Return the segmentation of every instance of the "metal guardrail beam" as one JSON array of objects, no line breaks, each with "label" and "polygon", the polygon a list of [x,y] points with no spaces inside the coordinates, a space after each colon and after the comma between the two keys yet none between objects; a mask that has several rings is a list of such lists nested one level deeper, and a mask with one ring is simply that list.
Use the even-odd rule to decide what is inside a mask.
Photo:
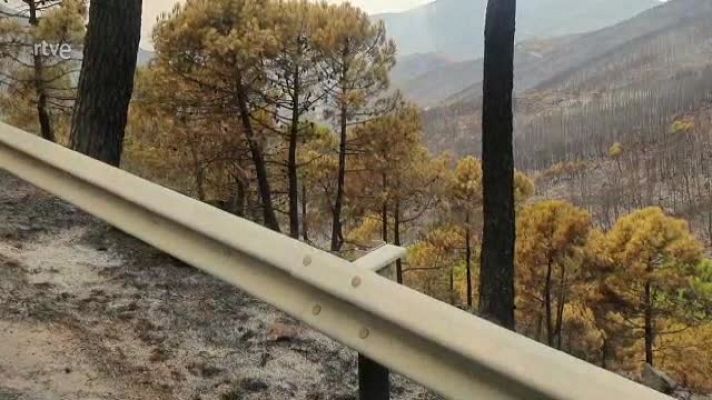
[{"label": "metal guardrail beam", "polygon": [[356,268],[360,268],[376,272],[378,272],[388,267],[396,261],[405,257],[406,255],[406,249],[401,247],[388,244],[386,244],[370,252],[352,263]]},{"label": "metal guardrail beam", "polygon": [[663,400],[669,397],[511,332],[388,280],[371,271],[355,268],[347,261],[219,210],[6,125],[0,123],[0,167],[21,178],[73,204],[140,239],[267,302],[360,353],[450,399],[600,400],[605,399],[638,399]]}]

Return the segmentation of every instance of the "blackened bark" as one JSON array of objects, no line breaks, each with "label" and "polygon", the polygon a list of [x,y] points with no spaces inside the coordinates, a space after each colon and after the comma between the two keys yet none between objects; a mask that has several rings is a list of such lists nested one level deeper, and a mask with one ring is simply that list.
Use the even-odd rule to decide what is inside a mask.
[{"label": "blackened bark", "polygon": [[536,338],[537,340],[541,340],[542,336],[543,322],[543,316],[544,315],[540,314],[537,316],[536,329]]},{"label": "blackened bark", "polygon": [[345,96],[348,91],[346,87],[347,78],[349,70],[349,64],[345,61],[349,53],[349,45],[347,40],[342,50],[342,65],[340,73],[340,85],[342,98],[340,99],[339,120],[340,135],[339,154],[339,162],[337,176],[337,188],[332,217],[331,251],[340,251],[343,244],[343,236],[342,215],[346,169],[347,136],[348,116],[348,105]]},{"label": "blackened bark", "polygon": [[269,181],[265,159],[260,145],[257,141],[255,137],[250,114],[247,104],[247,95],[243,86],[238,78],[236,91],[237,95],[238,106],[240,113],[240,120],[242,124],[245,137],[247,141],[253,163],[255,168],[262,209],[262,214],[264,225],[270,229],[280,233],[280,227],[277,219],[272,200],[272,193]]},{"label": "blackened bark", "polygon": [[552,292],[551,288],[552,284],[552,279],[553,267],[550,259],[547,266],[545,285],[544,289],[545,315],[546,327],[547,345],[552,346],[554,341],[553,338],[553,333],[552,308]]},{"label": "blackened bark", "polygon": [[601,349],[601,368],[606,369],[608,368],[608,359],[609,347],[609,343],[608,339],[604,337],[602,342]]},{"label": "blackened bark", "polygon": [[466,255],[466,262],[467,296],[467,304],[468,308],[472,308],[473,304],[473,294],[472,271],[472,256],[471,237],[470,220],[470,216],[467,212],[466,219],[465,233]]},{"label": "blackened bark", "polygon": [[561,268],[561,272],[559,284],[559,292],[557,308],[557,312],[555,328],[556,348],[562,350],[563,332],[563,318],[566,301],[566,267],[563,263],[560,267]]},{"label": "blackened bark", "polygon": [[454,306],[456,303],[455,282],[455,270],[454,266],[450,268],[449,282],[450,296],[450,304]]},{"label": "blackened bark", "polygon": [[300,104],[299,100],[300,92],[300,72],[298,64],[293,72],[294,88],[294,93],[292,99],[292,116],[289,140],[288,159],[288,186],[289,210],[290,236],[297,239],[299,238],[299,205],[298,194],[299,190],[297,156],[299,126],[300,122]]},{"label": "blackened bark", "polygon": [[84,47],[84,54],[79,83],[78,96],[73,115],[71,137],[71,146],[75,150],[112,165],[119,166],[120,163],[129,105],[132,96],[140,37],[142,0],[92,0],[90,4],[89,22]]},{"label": "blackened bark", "polygon": [[236,183],[237,187],[235,201],[234,214],[240,217],[245,217],[246,211],[245,213],[246,203],[247,191],[245,185],[242,181],[238,179]]},{"label": "blackened bark", "polygon": [[[37,88],[38,96],[39,94],[37,108],[41,132],[41,136],[48,141],[56,142],[56,138],[54,132],[48,107],[47,95],[44,90],[42,83]],[[40,60],[40,57],[36,57],[36,60]],[[41,61],[38,62],[41,66]]]},{"label": "blackened bark", "polygon": [[347,138],[347,110],[345,105],[343,105],[340,114],[340,134],[339,157],[338,173],[336,194],[333,211],[332,224],[331,251],[339,251],[343,244],[342,214],[345,182],[346,166]]},{"label": "blackened bark", "polygon": [[514,312],[514,260],[515,230],[513,145],[512,141],[513,121],[512,99],[513,83],[513,64],[516,0],[488,0],[485,33],[485,58],[484,62],[482,139],[484,214],[484,221],[481,272],[480,277],[480,311],[483,316],[509,329],[515,329]]},{"label": "blackened bark", "polygon": [[652,299],[652,283],[648,280],[645,286],[644,300],[645,304],[644,317],[644,331],[645,351],[646,363],[653,367],[654,365],[653,343],[654,345],[655,334],[653,325],[654,321]]},{"label": "blackened bark", "polygon": [[[54,131],[52,126],[50,114],[48,106],[48,98],[44,78],[44,63],[43,56],[33,45],[33,63],[34,83],[37,100],[37,110],[41,136],[45,139],[56,143]],[[37,2],[32,0],[27,3],[29,8],[29,23],[34,27],[39,26],[39,19],[37,13]]]},{"label": "blackened bark", "polygon": [[[395,200],[394,221],[394,246],[401,246],[401,241],[400,228],[401,220],[400,216],[401,212],[400,200]],[[403,284],[403,271],[402,260],[398,259],[396,262],[396,279],[398,284]]]},{"label": "blackened bark", "polygon": [[204,170],[200,162],[195,145],[190,145],[191,160],[193,164],[196,192],[200,201],[206,201],[206,196],[204,186],[205,177]]},{"label": "blackened bark", "polygon": [[[707,218],[707,226],[708,236],[710,240],[710,244],[712,247],[712,213],[708,213]],[[712,209],[712,205],[711,204],[710,209]]]},{"label": "blackened bark", "polygon": [[305,184],[302,184],[301,207],[302,205],[302,237],[305,242],[309,242],[308,219],[308,206],[307,189]]},{"label": "blackened bark", "polygon": [[[386,243],[388,243],[388,237],[389,239],[388,231],[389,227],[388,226],[388,201],[389,200],[385,199],[382,204],[381,216],[382,220],[382,240]],[[382,187],[384,194],[387,193],[388,185],[388,181],[386,173],[382,173]]]}]

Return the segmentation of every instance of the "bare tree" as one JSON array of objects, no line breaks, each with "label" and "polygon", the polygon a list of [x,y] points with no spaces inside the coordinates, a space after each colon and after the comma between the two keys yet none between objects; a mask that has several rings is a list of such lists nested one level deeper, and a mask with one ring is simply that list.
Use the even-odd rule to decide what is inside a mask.
[{"label": "bare tree", "polygon": [[514,329],[514,256],[515,234],[514,182],[513,131],[513,108],[512,104],[514,44],[515,28],[516,0],[489,0],[486,14],[483,98],[482,138],[484,221],[480,288],[480,311],[482,315],[510,329]]}]

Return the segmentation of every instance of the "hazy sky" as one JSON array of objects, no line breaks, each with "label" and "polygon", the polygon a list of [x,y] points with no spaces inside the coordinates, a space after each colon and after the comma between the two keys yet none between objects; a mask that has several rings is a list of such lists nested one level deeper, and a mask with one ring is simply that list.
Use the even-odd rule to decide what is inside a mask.
[{"label": "hazy sky", "polygon": [[[359,6],[370,13],[376,13],[392,11],[399,11],[407,9],[429,2],[431,0],[350,0],[352,4]],[[173,5],[180,0],[144,0],[143,30],[144,46],[149,47],[148,40],[150,35],[151,29],[156,18],[162,11],[170,11]],[[335,3],[341,2],[344,0],[326,0]]]}]

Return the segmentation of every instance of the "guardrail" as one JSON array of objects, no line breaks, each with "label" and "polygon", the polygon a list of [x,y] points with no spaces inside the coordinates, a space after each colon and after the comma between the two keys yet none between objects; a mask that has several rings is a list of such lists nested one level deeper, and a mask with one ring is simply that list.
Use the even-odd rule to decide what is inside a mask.
[{"label": "guardrail", "polygon": [[393,259],[392,248],[354,264],[172,191],[4,124],[0,124],[0,167],[17,176],[81,208],[87,212],[197,268],[213,275],[272,305],[350,348],[450,399],[602,400],[607,399],[638,399],[663,400],[669,397],[509,331],[391,281],[370,270]]}]

